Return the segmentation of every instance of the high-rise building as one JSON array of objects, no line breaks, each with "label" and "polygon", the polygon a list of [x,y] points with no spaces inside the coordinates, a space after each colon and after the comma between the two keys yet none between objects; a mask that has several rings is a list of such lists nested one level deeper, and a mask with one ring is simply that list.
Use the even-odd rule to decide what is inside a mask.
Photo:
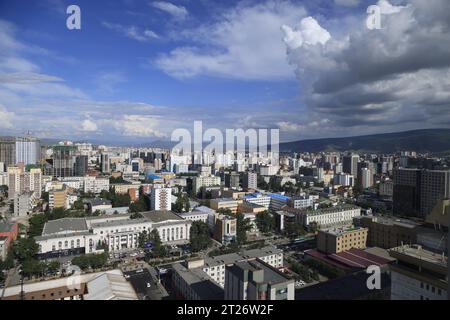
[{"label": "high-rise building", "polygon": [[360,180],[361,186],[364,190],[373,186],[373,174],[371,170],[367,168],[361,168],[360,173]]},{"label": "high-rise building", "polygon": [[20,194],[26,192],[35,191],[35,198],[40,198],[42,189],[42,173],[41,169],[35,168],[31,169],[30,172],[24,172],[21,168],[17,167],[8,167],[8,196],[10,200],[14,199],[16,194]]},{"label": "high-rise building", "polygon": [[16,165],[16,138],[14,137],[0,137],[0,162],[4,163],[5,167],[12,166]]},{"label": "high-rise building", "polygon": [[40,140],[34,137],[28,136],[24,137],[16,137],[16,145],[15,150],[16,156],[16,164],[21,162],[25,165],[34,164],[40,163]]},{"label": "high-rise building", "polygon": [[111,172],[110,165],[109,155],[105,153],[102,153],[101,156],[101,171],[104,173],[109,173]]},{"label": "high-rise building", "polygon": [[405,168],[401,168],[393,171],[394,180],[393,195],[393,212],[397,215],[421,217],[425,218],[441,200],[450,197],[450,170],[425,170]]},{"label": "high-rise building", "polygon": [[239,185],[240,179],[240,177],[238,173],[232,172],[225,175],[225,186],[227,187],[236,189],[239,188],[240,184]]},{"label": "high-rise building", "polygon": [[358,176],[358,168],[359,156],[354,154],[348,154],[343,157],[343,169],[342,167],[343,172],[349,174],[353,175],[357,180]]},{"label": "high-rise building", "polygon": [[171,188],[159,187],[160,188],[156,187],[151,190],[150,201],[150,208],[153,212],[153,210],[164,211],[170,211],[171,209]]},{"label": "high-rise building", "polygon": [[243,183],[243,188],[246,189],[257,189],[257,173],[251,172],[247,172],[244,174]]},{"label": "high-rise building", "polygon": [[74,146],[70,145],[57,145],[53,147],[53,177],[70,177],[74,175],[75,151],[78,149]]},{"label": "high-rise building", "polygon": [[76,155],[75,162],[74,175],[77,176],[85,176],[87,171],[88,171],[88,156],[86,155],[78,155],[77,157]]}]

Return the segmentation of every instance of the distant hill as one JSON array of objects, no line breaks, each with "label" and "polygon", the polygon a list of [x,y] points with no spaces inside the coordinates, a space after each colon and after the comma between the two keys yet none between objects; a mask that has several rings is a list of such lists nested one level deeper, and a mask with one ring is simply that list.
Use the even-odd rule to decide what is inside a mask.
[{"label": "distant hill", "polygon": [[379,134],[352,137],[334,138],[330,138],[307,140],[280,143],[280,151],[285,152],[309,152],[332,151],[354,151],[365,152],[390,153],[407,150],[413,150],[419,152],[441,153],[450,151],[450,129],[426,129],[422,130],[417,130],[393,133]]}]

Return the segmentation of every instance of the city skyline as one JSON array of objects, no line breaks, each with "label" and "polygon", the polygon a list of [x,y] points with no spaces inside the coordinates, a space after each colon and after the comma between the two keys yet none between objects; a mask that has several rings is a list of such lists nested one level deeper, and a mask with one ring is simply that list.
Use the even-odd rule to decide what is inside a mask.
[{"label": "city skyline", "polygon": [[[270,1],[158,1],[78,2],[81,12],[81,30],[66,29],[67,9],[71,2],[51,0],[32,4],[24,1],[3,2],[1,6],[0,49],[0,134],[20,136],[29,131],[42,139],[47,138],[125,144],[149,143],[158,140],[168,140],[172,131],[177,128],[190,128],[195,120],[202,120],[208,128],[279,128],[281,142],[326,137],[341,137],[429,128],[448,128],[449,82],[450,63],[448,2],[438,0],[424,5],[419,1]],[[382,12],[382,30],[369,30],[366,25],[367,7],[378,3]]]}]

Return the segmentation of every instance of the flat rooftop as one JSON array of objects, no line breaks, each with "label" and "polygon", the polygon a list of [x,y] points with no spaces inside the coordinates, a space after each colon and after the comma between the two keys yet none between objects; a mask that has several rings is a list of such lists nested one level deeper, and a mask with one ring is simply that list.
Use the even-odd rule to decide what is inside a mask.
[{"label": "flat rooftop", "polygon": [[43,236],[61,233],[69,233],[84,232],[88,231],[88,227],[85,218],[63,218],[56,220],[52,220],[45,223],[42,234]]},{"label": "flat rooftop", "polygon": [[224,300],[224,290],[216,283],[204,272],[200,268],[188,269],[180,263],[172,264],[174,270],[189,286],[202,300]]},{"label": "flat rooftop", "polygon": [[447,268],[447,262],[448,258],[444,256],[425,249],[418,245],[403,245],[405,246],[396,247],[389,250],[390,251],[395,252],[399,254],[411,257],[421,261],[425,261],[442,267]]},{"label": "flat rooftop", "polygon": [[141,212],[145,219],[147,219],[153,223],[157,223],[164,222],[168,220],[185,220],[173,212],[171,211],[149,211],[147,212]]},{"label": "flat rooftop", "polygon": [[353,232],[358,231],[367,230],[367,228],[359,227],[338,227],[336,228],[332,228],[324,230],[321,230],[322,232],[330,234],[335,236],[339,236]]},{"label": "flat rooftop", "polygon": [[231,270],[235,270],[238,269],[248,271],[254,271],[263,270],[263,283],[274,284],[282,283],[292,281],[286,277],[274,268],[256,259],[250,260],[237,262],[234,266],[230,266]]}]

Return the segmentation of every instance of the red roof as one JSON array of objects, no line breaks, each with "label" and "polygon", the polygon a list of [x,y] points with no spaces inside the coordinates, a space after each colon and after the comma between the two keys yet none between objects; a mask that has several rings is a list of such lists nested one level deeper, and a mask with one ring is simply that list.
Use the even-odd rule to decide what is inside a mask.
[{"label": "red roof", "polygon": [[353,248],[349,250],[335,254],[329,254],[329,255],[322,253],[315,249],[305,251],[305,254],[327,263],[343,269],[358,268],[365,269],[372,265],[382,266],[388,264],[390,261],[381,257],[371,254],[360,249]]}]

